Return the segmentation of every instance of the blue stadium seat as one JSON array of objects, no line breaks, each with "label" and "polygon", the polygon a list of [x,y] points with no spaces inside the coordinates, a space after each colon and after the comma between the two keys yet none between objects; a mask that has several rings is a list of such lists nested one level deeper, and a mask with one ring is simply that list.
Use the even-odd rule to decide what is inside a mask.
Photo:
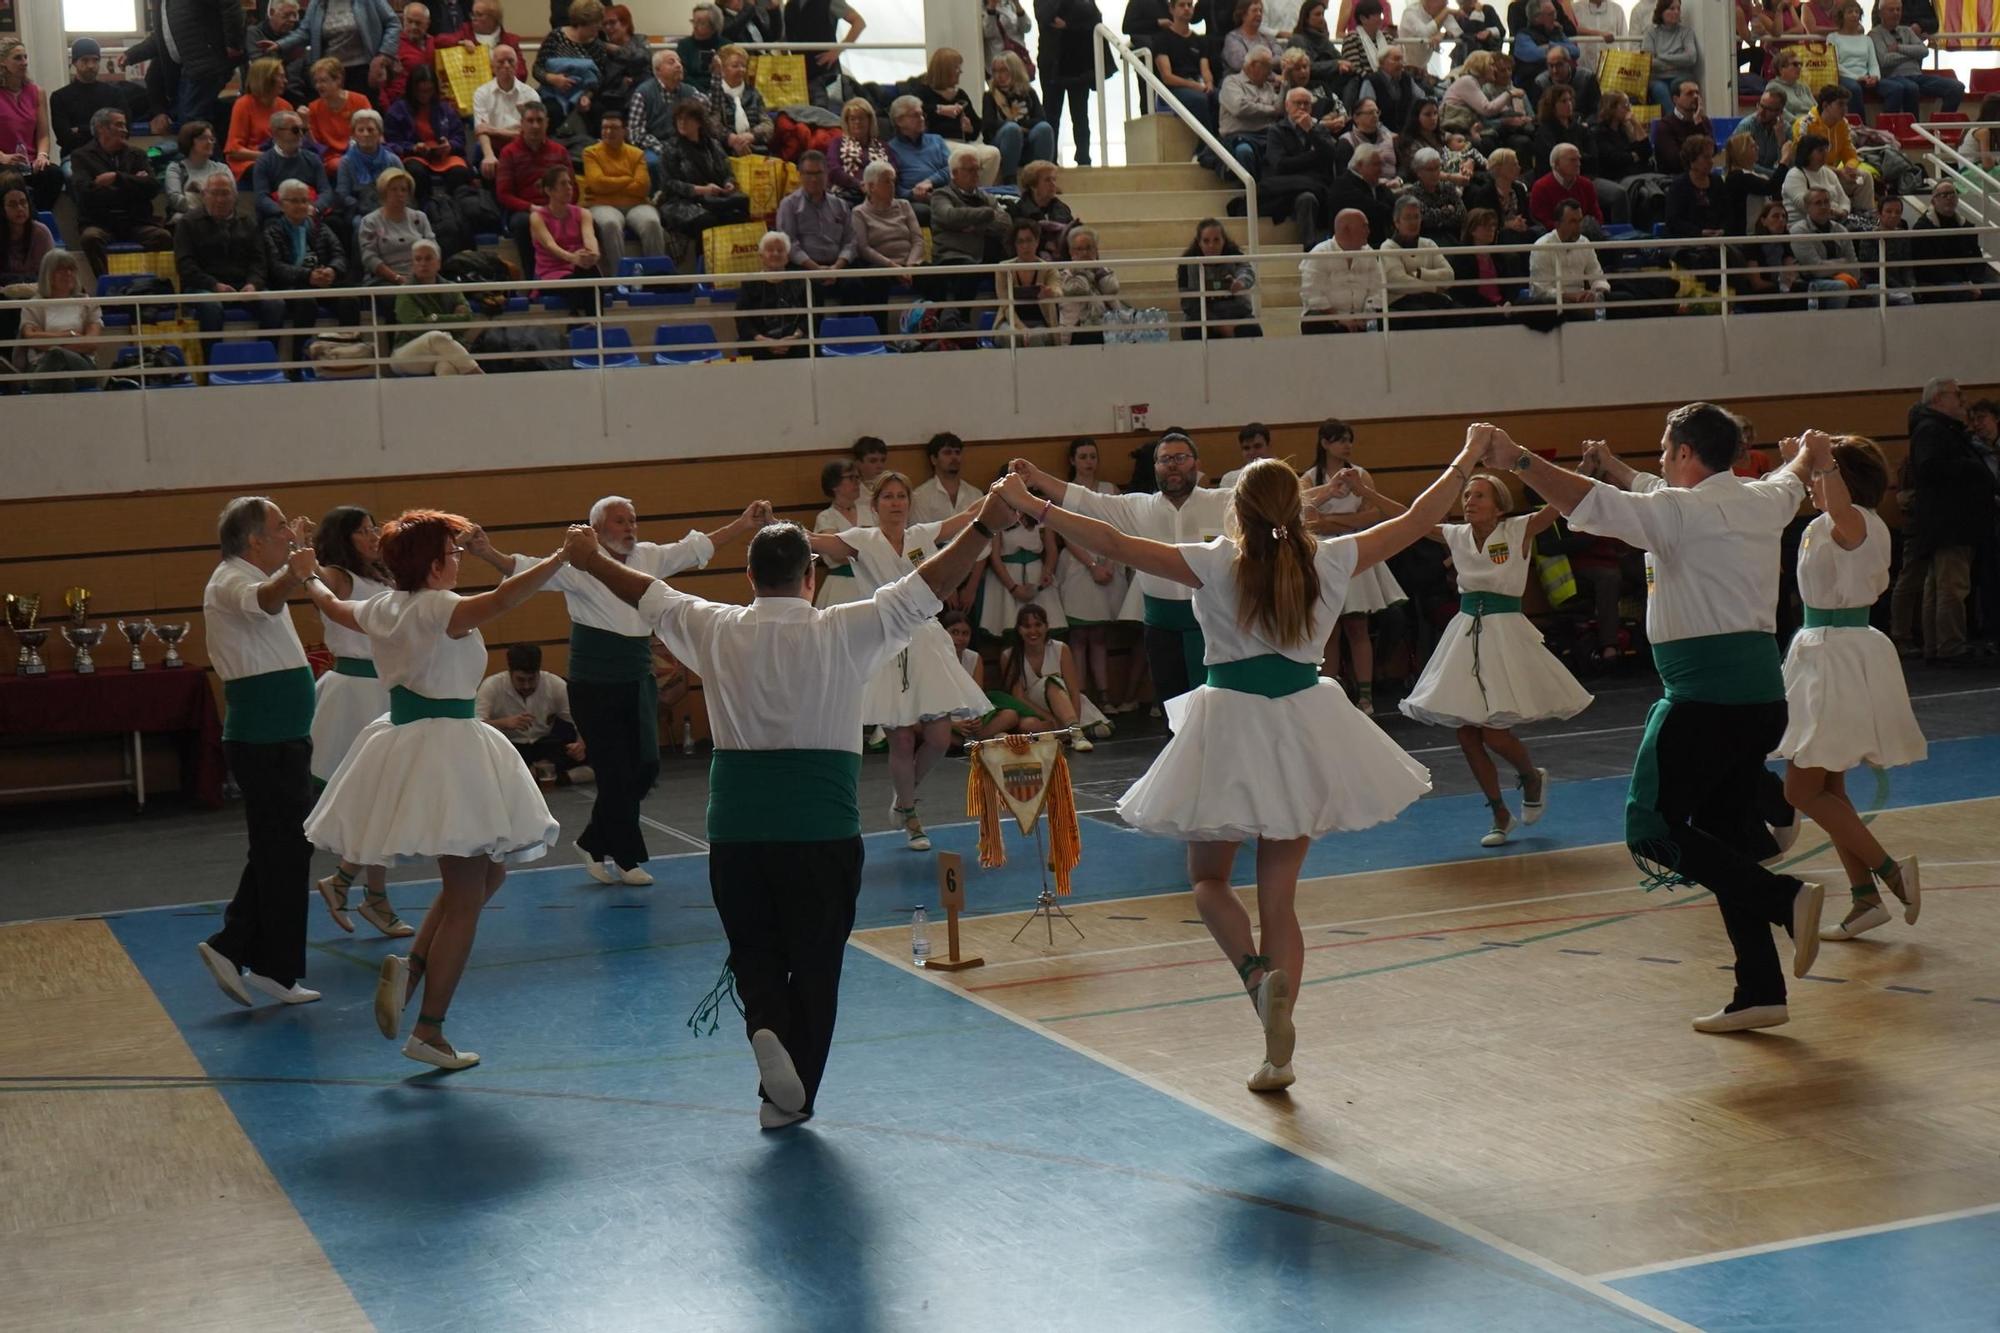
[{"label": "blue stadium seat", "polygon": [[209,378],[211,383],[232,385],[279,384],[288,382],[282,369],[264,368],[244,370],[226,370],[228,366],[258,366],[280,360],[276,343],[265,339],[213,342],[208,349]]},{"label": "blue stadium seat", "polygon": [[[819,351],[822,356],[840,357],[889,355],[890,351],[881,338],[874,320],[866,315],[829,317],[822,322],[819,335],[822,341]],[[840,342],[826,342],[831,339],[859,339],[862,341]]]},{"label": "blue stadium seat", "polygon": [[55,215],[52,211],[42,210],[36,213],[36,219],[48,229],[55,244],[58,248],[66,248],[63,236]]},{"label": "blue stadium seat", "polygon": [[1715,141],[1719,146],[1727,142],[1741,122],[1741,117],[1734,117],[1712,116],[1711,120]]},{"label": "blue stadium seat", "polygon": [[605,328],[601,352],[596,336],[596,329],[590,326],[581,326],[570,329],[573,368],[591,370],[602,368],[635,368],[642,363],[634,351],[630,331],[622,327]]},{"label": "blue stadium seat", "polygon": [[[634,307],[649,307],[673,304],[692,304],[697,297],[694,287],[650,288],[620,284],[615,290],[618,296]],[[619,261],[617,277],[648,276],[653,277],[675,275],[677,271],[672,258],[664,256],[626,256]]]},{"label": "blue stadium seat", "polygon": [[705,323],[667,324],[657,327],[654,339],[656,350],[653,360],[658,365],[682,365],[723,360],[725,355],[720,349],[701,345],[717,341],[713,327]]}]

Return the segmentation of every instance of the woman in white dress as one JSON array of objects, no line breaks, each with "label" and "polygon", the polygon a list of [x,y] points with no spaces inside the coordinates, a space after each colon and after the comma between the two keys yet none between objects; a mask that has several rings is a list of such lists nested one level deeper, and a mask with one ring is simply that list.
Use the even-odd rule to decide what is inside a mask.
[{"label": "woman in white dress", "polygon": [[1775,751],[1786,760],[1785,799],[1827,833],[1849,878],[1853,906],[1843,922],[1820,930],[1823,940],[1850,940],[1889,921],[1876,881],[1899,898],[1908,925],[1918,920],[1921,896],[1918,858],[1892,859],[1855,810],[1845,790],[1845,771],[1862,763],[1884,768],[1923,761],[1928,748],[1913,714],[1894,642],[1869,624],[1869,611],[1889,586],[1890,534],[1875,512],[1891,475],[1873,441],[1846,436],[1837,443],[1816,430],[1800,438],[1811,460],[1810,489],[1819,514],[1805,529],[1798,552],[1797,581],[1805,607],[1804,626],[1792,639],[1784,667],[1789,724]]},{"label": "woman in white dress", "polygon": [[1074,655],[1069,647],[1050,638],[1050,622],[1038,604],[1031,603],[1020,608],[1015,622],[1016,642],[1002,657],[1002,694],[1027,704],[1033,715],[1024,714],[1021,730],[1031,732],[1054,728],[1082,727],[1083,733],[1073,741],[1072,748],[1083,753],[1094,749],[1093,736],[1101,740],[1111,729],[1104,715],[1072,681],[1077,679]]},{"label": "woman in white dress", "polygon": [[[1504,479],[1482,473],[1467,484],[1462,503],[1466,522],[1442,525],[1430,535],[1449,549],[1460,592],[1460,610],[1445,631],[1412,692],[1399,704],[1402,713],[1426,725],[1454,727],[1469,766],[1494,815],[1491,829],[1480,839],[1484,848],[1504,845],[1513,823],[1502,795],[1494,755],[1513,767],[1522,795],[1521,823],[1532,825],[1546,812],[1548,772],[1536,766],[1512,729],[1532,721],[1570,719],[1589,705],[1593,698],[1544,645],[1541,633],[1521,610],[1536,537],[1554,523],[1559,511],[1547,505],[1532,514],[1508,517],[1513,499]],[[1369,488],[1362,493],[1392,513],[1401,507]]]},{"label": "woman in white dress", "polygon": [[[1129,705],[1120,703],[1110,675],[1109,641],[1113,626],[1119,620],[1130,583],[1129,572],[1115,562],[1078,547],[1062,544],[1057,563],[1056,586],[1069,627],[1069,641],[1079,673],[1075,678],[1084,694],[1101,699],[1108,715],[1126,711]],[[1068,444],[1069,480],[1104,495],[1120,494],[1116,484],[1099,479],[1100,449],[1092,437],[1078,437]]]},{"label": "woman in white dress", "polygon": [[[820,486],[829,503],[815,518],[812,530],[817,533],[836,533],[849,529],[875,526],[874,514],[868,500],[863,496],[859,465],[852,458],[830,461],[822,467]],[[825,570],[814,605],[823,607],[861,600],[866,596],[855,581],[851,567],[837,566]]]},{"label": "woman in white dress", "polygon": [[[934,620],[920,627],[907,649],[888,659],[871,680],[864,700],[863,725],[884,727],[888,733],[890,771],[894,788],[892,818],[904,829],[910,850],[928,851],[932,845],[917,814],[917,789],[933,765],[949,750],[953,722],[982,717],[990,708],[984,694],[967,674],[944,628]],[[880,588],[909,573],[976,519],[973,509],[938,523],[908,525],[911,487],[904,475],[891,471],[879,476],[873,505],[878,527],[849,529],[838,534],[814,533],[810,539],[815,553],[832,564],[850,563],[863,596],[871,596]]]},{"label": "woman in white dress", "polygon": [[1066,628],[1068,623],[1059,591],[1055,590],[1057,543],[1055,536],[1025,518],[1022,523],[1001,533],[990,550],[979,600],[978,635],[986,638],[1012,641],[1018,611],[1030,602],[1039,605],[1053,628]]},{"label": "woman in white dress", "polygon": [[[311,775],[323,789],[363,729],[389,710],[388,694],[377,675],[372,647],[367,636],[322,615],[323,640],[334,656],[333,669],[318,678],[312,732]],[[361,604],[388,589],[389,575],[380,558],[380,532],[370,512],[355,506],[338,506],[324,515],[314,539],[321,581],[336,598]],[[363,900],[355,912],[386,937],[403,938],[416,932],[396,914],[388,898],[384,867],[368,866],[365,874]],[[343,860],[334,873],[315,884],[335,923],[346,933],[354,930],[348,911],[348,890],[364,868]]]},{"label": "woman in white dress", "polygon": [[997,691],[986,689],[984,660],[972,646],[973,634],[971,623],[962,611],[952,609],[939,614],[938,620],[949,636],[960,661],[967,674],[987,696],[989,710],[979,718],[956,721],[951,728],[961,740],[987,740],[1021,728],[1023,706]]},{"label": "woman in white dress", "polygon": [[[1429,774],[1349,703],[1342,687],[1317,675],[1322,646],[1344,601],[1350,578],[1411,543],[1442,519],[1492,441],[1492,426],[1471,427],[1459,456],[1407,513],[1354,536],[1319,541],[1302,529],[1300,481],[1287,463],[1269,458],[1252,462],[1234,488],[1227,535],[1204,543],[1168,544],[1126,536],[1109,525],[1045,505],[1015,475],[1002,492],[1010,504],[1055,528],[1064,537],[1146,573],[1193,587],[1193,611],[1205,637],[1207,681],[1167,705],[1173,738],[1117,807],[1126,824],[1186,842],[1194,898],[1205,923],[1246,987],[1264,1030],[1264,1061],[1247,1085],[1254,1091],[1276,1091],[1294,1082],[1292,1000],[1304,963],[1304,943],[1294,903],[1298,873],[1311,840],[1331,830],[1363,829],[1391,818],[1430,789]],[[1256,840],[1258,929],[1228,883],[1238,845]]]},{"label": "woman in white dress", "polygon": [[385,526],[380,546],[395,587],[363,603],[339,600],[323,589],[313,593],[315,604],[331,619],[370,637],[381,680],[389,687],[390,712],[366,727],[334,774],[304,826],[308,839],[355,864],[388,866],[435,856],[443,883],[406,958],[384,958],[373,1004],[382,1035],[395,1039],[406,1003],[421,988],[424,1003],[403,1055],[441,1069],[463,1069],[479,1062],[475,1053],[456,1050],[443,1036],[443,1023],[468,959],[484,905],[504,880],[507,865],[543,856],[560,833],[530,772],[503,734],[474,717],[474,696],[487,667],[487,652],[478,628],[537,592],[584,543],[573,526],[563,550],[471,597],[456,594],[461,552],[476,528],[461,516],[413,509]]},{"label": "woman in white dress", "polygon": [[[1342,470],[1352,466],[1363,484],[1372,488],[1372,476],[1352,463],[1354,436],[1351,426],[1339,419],[1326,419],[1317,430],[1315,465],[1302,479],[1302,485],[1314,491],[1315,514],[1308,519],[1313,532],[1340,534],[1360,532],[1382,521],[1384,511],[1337,477]],[[1350,581],[1339,619],[1340,638],[1345,643],[1359,708],[1366,714],[1374,711],[1372,689],[1374,660],[1368,617],[1408,598],[1384,564],[1361,571]],[[1325,664],[1330,674],[1338,676],[1342,642],[1328,642]]]}]

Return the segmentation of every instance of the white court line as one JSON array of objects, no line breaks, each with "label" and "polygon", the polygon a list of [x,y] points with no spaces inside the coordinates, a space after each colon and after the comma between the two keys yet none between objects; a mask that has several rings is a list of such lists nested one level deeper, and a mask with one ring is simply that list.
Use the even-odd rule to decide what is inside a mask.
[{"label": "white court line", "polygon": [[1014,1013],[937,975],[912,968],[902,959],[871,947],[855,936],[850,944],[897,968],[1069,1050],[1220,1123],[1249,1134],[1474,1241],[1491,1248],[1657,1326],[1683,1333],[1702,1333],[1695,1327],[1621,1292],[1452,1215],[1299,1144],[1284,1140],[1268,1128],[1224,1117],[1212,1107],[1171,1086],[1048,1027]]},{"label": "white court line", "polygon": [[638,818],[643,825],[668,834],[704,852],[709,850],[710,844],[669,825],[642,814]]},{"label": "white court line", "polygon": [[1591,1280],[1605,1283],[1620,1281],[1697,1266],[1856,1238],[2000,1213],[2000,1203],[1996,1203],[1867,1226],[1805,1236],[1787,1240],[1709,1253],[1598,1274]]}]

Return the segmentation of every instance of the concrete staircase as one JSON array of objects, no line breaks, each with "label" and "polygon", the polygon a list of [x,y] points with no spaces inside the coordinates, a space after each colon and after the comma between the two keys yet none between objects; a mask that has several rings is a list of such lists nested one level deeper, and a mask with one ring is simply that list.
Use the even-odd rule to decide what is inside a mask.
[{"label": "concrete staircase", "polygon": [[[1192,161],[1197,144],[1193,134],[1177,117],[1149,115],[1126,121],[1126,166],[1063,169],[1059,180],[1064,197],[1078,218],[1099,232],[1101,254],[1107,258],[1155,261],[1121,271],[1121,291],[1128,305],[1160,307],[1179,317],[1176,266],[1202,218],[1220,219],[1228,236],[1247,250],[1247,219],[1229,216],[1230,204],[1244,193],[1233,176],[1225,178]],[[1260,304],[1270,331],[1295,331],[1298,318],[1298,280],[1295,265],[1277,264],[1260,269]],[[1257,253],[1299,253],[1301,248],[1295,225],[1259,219]]]}]

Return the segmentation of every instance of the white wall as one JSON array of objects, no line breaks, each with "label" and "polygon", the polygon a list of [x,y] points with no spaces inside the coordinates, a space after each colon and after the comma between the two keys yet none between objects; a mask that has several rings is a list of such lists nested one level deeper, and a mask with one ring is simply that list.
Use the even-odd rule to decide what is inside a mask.
[{"label": "white wall", "polygon": [[1119,406],[1148,403],[1152,426],[1233,426],[1250,419],[1295,423],[1335,415],[1372,422],[1419,414],[1491,415],[1536,409],[1912,388],[1947,373],[1980,382],[1993,378],[1991,312],[1974,304],[1888,310],[1886,320],[1871,310],[1573,324],[1547,335],[1518,328],[1092,348],[936,353],[790,365],[747,363],[588,372],[21,397],[9,400],[6,493],[11,499],[218,486],[253,487],[314,480],[794,451],[824,452],[866,432],[904,443],[947,428],[973,440],[1115,432]]}]

